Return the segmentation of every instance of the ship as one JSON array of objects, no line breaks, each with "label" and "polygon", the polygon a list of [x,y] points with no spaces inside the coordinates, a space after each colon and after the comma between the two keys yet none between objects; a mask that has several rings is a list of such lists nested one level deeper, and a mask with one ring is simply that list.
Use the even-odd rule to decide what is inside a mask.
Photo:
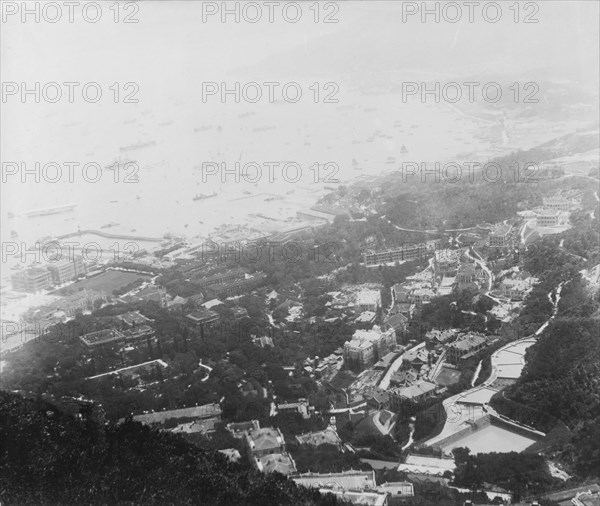
[{"label": "ship", "polygon": [[201,193],[196,195],[193,199],[193,201],[197,201],[206,199],[211,198],[217,196],[217,194],[218,193],[214,192],[211,194],[203,194]]},{"label": "ship", "polygon": [[135,160],[129,159],[122,159],[119,157],[115,159],[115,160],[112,164],[106,165],[104,168],[107,170],[118,170],[124,168],[129,164],[136,164]]},{"label": "ship", "polygon": [[405,145],[402,145],[401,148],[401,153],[406,154],[408,151]]},{"label": "ship", "polygon": [[125,152],[149,147],[154,146],[156,145],[156,141],[149,141],[147,142],[138,142],[137,144],[127,145],[128,146],[123,146],[119,148],[120,152]]},{"label": "ship", "polygon": [[28,217],[32,217],[45,216],[49,215],[62,213],[69,212],[76,208],[78,204],[67,204],[58,206],[51,207],[38,209],[27,211],[24,214]]}]

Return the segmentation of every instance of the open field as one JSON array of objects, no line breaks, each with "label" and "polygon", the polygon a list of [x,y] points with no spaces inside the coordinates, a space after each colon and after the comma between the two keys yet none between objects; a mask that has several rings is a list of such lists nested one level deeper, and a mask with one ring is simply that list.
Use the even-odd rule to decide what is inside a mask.
[{"label": "open field", "polygon": [[152,277],[142,274],[110,270],[93,277],[78,281],[67,287],[54,292],[53,295],[66,295],[85,289],[107,292],[107,294],[112,294],[113,290],[116,290],[138,279],[148,280]]}]

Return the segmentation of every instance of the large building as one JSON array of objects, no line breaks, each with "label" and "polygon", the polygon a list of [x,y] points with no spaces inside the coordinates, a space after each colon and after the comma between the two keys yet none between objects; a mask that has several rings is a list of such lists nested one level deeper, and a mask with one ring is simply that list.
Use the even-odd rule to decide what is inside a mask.
[{"label": "large building", "polygon": [[560,224],[562,215],[561,211],[554,209],[544,209],[537,213],[536,223],[538,227],[554,227]]},{"label": "large building", "polygon": [[446,358],[450,363],[457,364],[463,359],[468,358],[487,346],[488,342],[485,336],[473,333],[469,333],[460,337],[454,342],[449,345],[448,344]]},{"label": "large building", "polygon": [[408,404],[418,405],[425,401],[434,395],[439,387],[435,384],[427,381],[421,380],[408,386],[395,388],[388,390],[390,402],[390,409],[394,411],[400,411]]},{"label": "large building", "polygon": [[276,471],[286,475],[291,474],[296,472],[295,464],[290,455],[285,452],[285,440],[280,430],[275,428],[257,428],[252,429],[245,433],[245,439],[248,450],[248,456],[254,467],[260,471],[268,473]]},{"label": "large building", "polygon": [[502,247],[509,246],[510,242],[512,227],[510,224],[504,224],[504,223],[495,227],[492,231],[489,236],[489,247]]},{"label": "large building", "polygon": [[344,359],[346,364],[350,369],[357,370],[362,370],[374,364],[388,353],[394,350],[396,345],[396,334],[393,328],[383,332],[378,326],[374,326],[372,330],[356,330],[352,339],[344,344]]},{"label": "large building", "polygon": [[434,270],[436,275],[443,275],[457,272],[460,263],[460,259],[462,255],[462,250],[441,249],[443,250],[436,250],[434,258]]},{"label": "large building", "polygon": [[377,251],[369,251],[363,254],[364,260],[366,265],[378,265],[396,262],[408,261],[425,258],[428,250],[426,244],[422,243],[418,244],[408,244],[400,247]]},{"label": "large building", "polygon": [[11,276],[12,286],[14,290],[24,292],[35,293],[50,288],[52,285],[52,275],[48,270],[37,267],[22,270],[16,273]]},{"label": "large building", "polygon": [[356,294],[355,308],[356,312],[360,313],[368,311],[376,313],[381,306],[381,294],[380,290],[363,289]]},{"label": "large building", "polygon": [[72,280],[82,274],[85,274],[85,266],[82,257],[74,257],[71,259],[62,259],[48,265],[48,271],[51,273],[53,284],[60,285]]},{"label": "large building", "polygon": [[548,198],[544,198],[544,208],[552,210],[565,211],[569,211],[571,208],[571,202],[567,199],[566,199],[559,195]]}]

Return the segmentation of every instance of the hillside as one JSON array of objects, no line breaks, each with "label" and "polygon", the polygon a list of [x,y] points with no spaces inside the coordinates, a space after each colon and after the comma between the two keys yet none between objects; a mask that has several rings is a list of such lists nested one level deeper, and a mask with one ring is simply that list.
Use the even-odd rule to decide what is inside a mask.
[{"label": "hillside", "polygon": [[91,419],[77,419],[62,412],[52,405],[41,401],[32,401],[7,392],[0,392],[0,428],[1,448],[0,471],[0,503],[7,505],[79,504],[148,505],[156,504],[259,505],[326,505],[341,504],[332,496],[322,496],[317,492],[298,487],[280,474],[266,475],[231,464],[220,454],[207,452],[170,433],[156,431],[137,422],[127,421],[119,425],[102,425]]}]

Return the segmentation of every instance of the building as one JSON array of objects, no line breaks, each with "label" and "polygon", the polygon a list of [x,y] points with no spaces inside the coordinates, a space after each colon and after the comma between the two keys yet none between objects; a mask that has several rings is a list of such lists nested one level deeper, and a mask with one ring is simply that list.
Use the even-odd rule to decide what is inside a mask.
[{"label": "building", "polygon": [[285,452],[285,441],[280,430],[273,428],[259,428],[249,430],[245,435],[245,439],[248,450],[249,459],[258,470],[267,473],[276,472],[286,475],[297,472],[293,458]]},{"label": "building", "polygon": [[469,263],[460,265],[455,280],[459,287],[463,287],[471,285],[477,282],[477,272],[474,264]]},{"label": "building", "polygon": [[397,470],[400,472],[422,474],[420,475],[443,476],[446,472],[453,473],[456,467],[454,459],[417,455],[408,455],[406,458],[404,463],[400,464]]},{"label": "building", "polygon": [[297,414],[301,415],[303,419],[309,419],[314,412],[314,406],[310,406],[308,399],[298,399],[298,401],[293,402],[289,402],[277,403],[276,409],[278,414],[292,415],[293,416]]},{"label": "building", "polygon": [[523,280],[504,280],[501,286],[502,292],[504,296],[512,300],[521,301],[525,298],[530,287],[529,283]]},{"label": "building", "polygon": [[320,431],[310,432],[305,434],[297,435],[296,440],[301,444],[316,447],[327,443],[341,448],[342,442],[336,431],[331,428],[327,428]]},{"label": "building", "polygon": [[510,245],[510,241],[512,229],[512,225],[503,223],[496,226],[492,231],[489,236],[489,247],[504,247]]},{"label": "building", "polygon": [[212,296],[227,295],[233,295],[253,288],[257,286],[266,278],[266,274],[261,272],[257,272],[251,275],[246,273],[243,269],[233,269],[224,272],[192,280],[192,282],[199,288]]},{"label": "building", "polygon": [[356,312],[360,313],[368,311],[376,313],[381,306],[381,292],[378,290],[374,290],[364,289],[357,293],[355,303],[355,308]]},{"label": "building", "polygon": [[421,305],[429,303],[434,296],[435,298],[435,293],[432,289],[428,288],[417,288],[413,290],[411,296],[412,300],[416,306],[421,306]]},{"label": "building", "polygon": [[537,212],[536,223],[537,227],[554,227],[559,225],[561,221],[561,211],[554,209],[545,209]]},{"label": "building", "polygon": [[457,271],[460,264],[460,259],[462,255],[462,250],[441,249],[435,251],[434,260],[434,271],[436,275],[442,276],[446,274],[454,273]]},{"label": "building", "polygon": [[390,410],[399,411],[408,403],[417,405],[434,396],[438,387],[436,384],[427,381],[421,380],[409,385],[410,386],[394,388],[389,391],[390,397]]},{"label": "building", "polygon": [[370,409],[377,410],[387,409],[389,406],[389,394],[385,391],[378,388],[374,388],[370,390],[363,393],[363,396],[367,403],[367,405]]},{"label": "building", "polygon": [[222,411],[220,405],[215,403],[198,406],[171,410],[133,416],[133,420],[150,425],[155,424],[161,424],[170,419],[184,419],[190,421],[208,420],[213,419],[220,422]]},{"label": "building", "polygon": [[34,293],[49,289],[52,285],[52,275],[48,270],[38,267],[32,267],[18,272],[12,275],[11,279],[13,290],[23,292]]},{"label": "building", "polygon": [[364,253],[363,257],[366,265],[377,265],[421,259],[426,257],[428,249],[426,244],[421,243],[419,244],[408,244],[400,247],[377,251],[369,251]]},{"label": "building", "polygon": [[115,329],[105,329],[89,333],[79,337],[80,340],[88,347],[92,347],[110,343],[120,340],[125,341],[126,337],[122,333]]},{"label": "building", "polygon": [[245,440],[251,457],[261,457],[267,455],[285,452],[285,441],[281,431],[277,428],[256,428],[248,431],[245,435]]},{"label": "building", "polygon": [[388,493],[391,498],[399,499],[414,496],[414,488],[412,483],[406,482],[387,482],[378,486],[377,489],[380,491]]},{"label": "building", "polygon": [[372,330],[356,330],[351,341],[347,341],[344,345],[344,358],[345,362],[349,368],[357,370],[362,370],[374,364],[389,352],[394,350],[396,345],[396,334],[394,329],[390,329],[384,332],[377,326],[374,326]]},{"label": "building", "polygon": [[400,335],[405,333],[407,329],[408,325],[408,319],[404,314],[398,313],[391,316],[387,316],[384,320],[384,324],[387,328],[391,328],[395,330],[397,335]]},{"label": "building", "polygon": [[395,284],[391,289],[392,295],[392,300],[394,304],[410,302],[410,294],[411,290],[399,284]]},{"label": "building", "polygon": [[254,457],[252,461],[256,468],[258,470],[265,473],[277,472],[284,475],[288,475],[296,473],[297,469],[294,461],[290,455],[286,453],[276,453],[272,454],[268,454],[261,457]]},{"label": "building", "polygon": [[309,488],[335,488],[347,490],[351,489],[354,490],[376,489],[375,470],[365,471],[350,470],[346,471],[333,473],[304,473],[291,476],[291,479],[297,484]]},{"label": "building", "polygon": [[239,439],[245,439],[246,436],[250,431],[260,429],[260,424],[258,420],[253,420],[249,421],[241,422],[236,422],[227,424],[226,429],[232,434],[234,438]]},{"label": "building", "polygon": [[567,199],[564,198],[559,195],[543,199],[543,206],[545,209],[562,211],[566,212],[571,210],[571,202]]},{"label": "building", "polygon": [[455,338],[458,334],[458,329],[432,329],[426,333],[426,338],[430,340],[434,340],[441,344],[445,343]]},{"label": "building", "polygon": [[60,285],[72,280],[82,274],[85,274],[85,266],[82,257],[74,257],[71,259],[61,259],[56,262],[51,263],[47,266],[48,270],[51,274],[53,284]]},{"label": "building", "polygon": [[485,347],[488,343],[485,336],[473,333],[469,333],[459,337],[455,342],[448,345],[447,350],[446,359],[453,364],[458,364],[460,360],[469,358],[476,353]]},{"label": "building", "polygon": [[199,309],[185,316],[196,325],[201,325],[211,323],[219,320],[219,314],[215,312],[208,309]]},{"label": "building", "polygon": [[331,494],[343,501],[347,501],[356,504],[366,506],[386,506],[389,504],[388,499],[388,493],[381,491],[373,491],[367,490],[363,491],[359,490],[343,490],[332,488],[323,488],[318,490],[323,494]]}]

